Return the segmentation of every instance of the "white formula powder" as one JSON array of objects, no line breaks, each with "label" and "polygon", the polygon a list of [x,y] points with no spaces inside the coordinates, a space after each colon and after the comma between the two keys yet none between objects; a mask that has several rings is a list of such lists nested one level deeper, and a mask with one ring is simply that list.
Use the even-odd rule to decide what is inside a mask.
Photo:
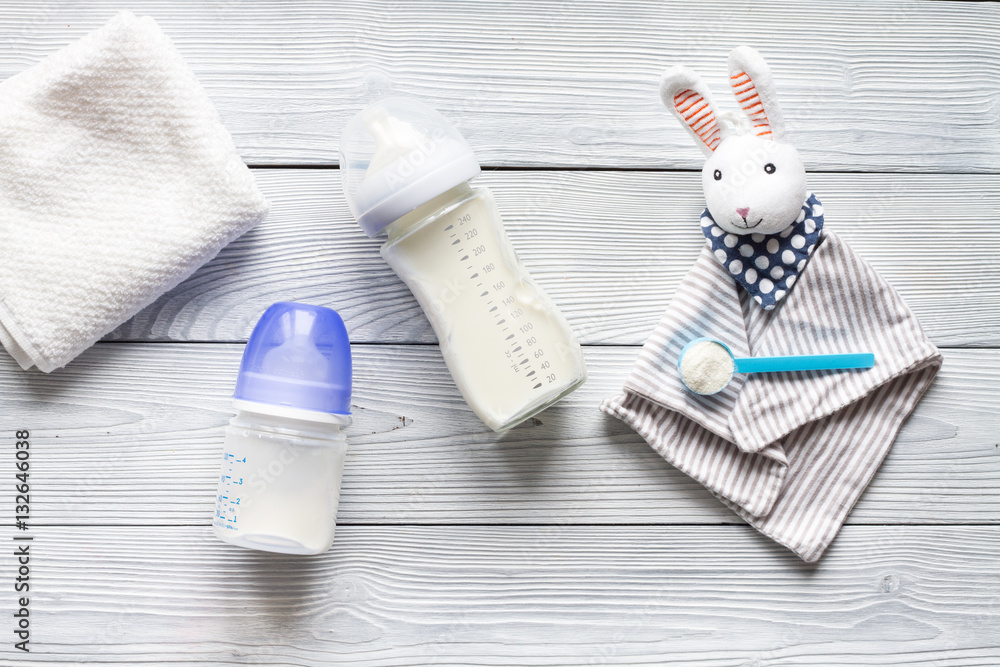
[{"label": "white formula powder", "polygon": [[684,383],[690,390],[700,394],[713,394],[722,390],[729,382],[735,370],[735,364],[729,352],[719,343],[712,341],[701,341],[691,346],[685,351],[681,361],[680,368],[681,376]]}]

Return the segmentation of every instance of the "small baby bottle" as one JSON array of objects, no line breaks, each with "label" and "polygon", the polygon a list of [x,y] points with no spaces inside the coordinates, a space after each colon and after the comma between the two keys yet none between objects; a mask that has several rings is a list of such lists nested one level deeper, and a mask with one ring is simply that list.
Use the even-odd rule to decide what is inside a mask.
[{"label": "small baby bottle", "polygon": [[281,301],[270,306],[256,324],[244,351],[234,394],[236,415],[227,426],[213,531],[221,540],[243,547],[289,554],[320,554],[332,545],[347,443],[341,429],[350,423],[351,359],[347,330],[340,316],[329,308]]},{"label": "small baby bottle", "polygon": [[362,228],[371,238],[385,229],[388,238],[380,253],[412,291],[432,324],[447,366],[467,403],[486,426],[502,432],[546,408],[582,384],[587,376],[581,349],[565,318],[523,267],[508,239],[492,193],[467,182],[480,174],[480,166],[464,138],[439,113],[417,100],[392,96],[374,103],[352,119],[342,135],[340,161],[347,201]]}]

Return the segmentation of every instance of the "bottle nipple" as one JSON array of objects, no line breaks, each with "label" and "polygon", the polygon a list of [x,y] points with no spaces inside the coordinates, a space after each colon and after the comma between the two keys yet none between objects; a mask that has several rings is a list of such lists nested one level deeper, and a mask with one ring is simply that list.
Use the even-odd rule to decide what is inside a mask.
[{"label": "bottle nipple", "polygon": [[350,415],[351,371],[350,345],[346,329],[340,316],[329,308],[292,302],[278,302],[267,309],[254,328],[244,352],[233,398],[241,401],[289,407],[300,410]]},{"label": "bottle nipple", "polygon": [[480,168],[470,147],[460,133],[439,113],[419,101],[407,98],[390,97],[379,100],[357,114],[345,127],[340,146],[340,164],[346,199],[359,224],[371,238],[394,221],[437,196],[479,175]]},{"label": "bottle nipple", "polygon": [[364,122],[375,140],[375,150],[366,173],[371,175],[387,167],[396,161],[407,156],[415,151],[426,150],[427,137],[407,122],[391,115],[386,108],[377,105],[368,108],[363,115]]},{"label": "bottle nipple", "polygon": [[317,349],[314,339],[314,325],[315,315],[307,311],[290,312],[290,317],[283,318],[281,323],[284,337],[284,342],[268,351],[263,358],[261,372],[282,376],[315,381],[323,381],[328,375],[329,359]]}]

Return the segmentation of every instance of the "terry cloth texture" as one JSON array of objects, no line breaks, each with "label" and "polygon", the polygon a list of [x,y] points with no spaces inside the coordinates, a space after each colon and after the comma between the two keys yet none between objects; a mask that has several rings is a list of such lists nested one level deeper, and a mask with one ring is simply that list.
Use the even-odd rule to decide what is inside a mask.
[{"label": "terry cloth texture", "polygon": [[269,208],[202,87],[155,21],[123,13],[101,28],[0,84],[0,342],[24,369],[35,365],[45,373],[59,368],[213,258],[219,250],[265,217]]},{"label": "terry cloth texture", "polygon": [[[888,452],[899,429],[939,371],[943,359],[902,299],[878,274],[833,233],[825,232],[793,295],[772,311],[764,311],[741,290],[707,245],[677,291],[668,310],[644,346],[622,394],[606,399],[600,408],[632,426],[666,460],[701,483],[751,525],[810,562],[820,558]],[[677,370],[678,356],[685,343],[702,335],[726,342],[736,357],[873,352],[876,366],[864,371],[824,371],[739,375],[719,394],[702,397],[685,390]]]},{"label": "terry cloth texture", "polygon": [[752,234],[740,236],[728,233],[716,224],[708,209],[703,212],[701,219],[702,230],[716,258],[757,303],[767,310],[772,310],[791,290],[800,274],[805,268],[820,238],[824,219],[822,205],[814,194],[810,193],[797,218],[789,227],[776,234]]}]

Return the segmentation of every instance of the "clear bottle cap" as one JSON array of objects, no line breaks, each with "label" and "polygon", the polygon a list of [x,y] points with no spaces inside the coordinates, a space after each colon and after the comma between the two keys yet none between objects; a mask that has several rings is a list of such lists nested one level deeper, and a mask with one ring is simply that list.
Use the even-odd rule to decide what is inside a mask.
[{"label": "clear bottle cap", "polygon": [[342,318],[331,308],[293,302],[279,302],[270,306],[261,317],[254,329],[245,348],[234,394],[237,400],[314,412],[349,415],[352,378],[351,352],[347,331]]},{"label": "clear bottle cap", "polygon": [[373,237],[394,221],[421,205],[452,188],[479,175],[480,167],[471,149],[463,137],[441,114],[418,100],[404,97],[387,97],[372,104],[351,119],[343,132],[340,145],[340,166],[345,194],[352,213],[368,236]]}]

